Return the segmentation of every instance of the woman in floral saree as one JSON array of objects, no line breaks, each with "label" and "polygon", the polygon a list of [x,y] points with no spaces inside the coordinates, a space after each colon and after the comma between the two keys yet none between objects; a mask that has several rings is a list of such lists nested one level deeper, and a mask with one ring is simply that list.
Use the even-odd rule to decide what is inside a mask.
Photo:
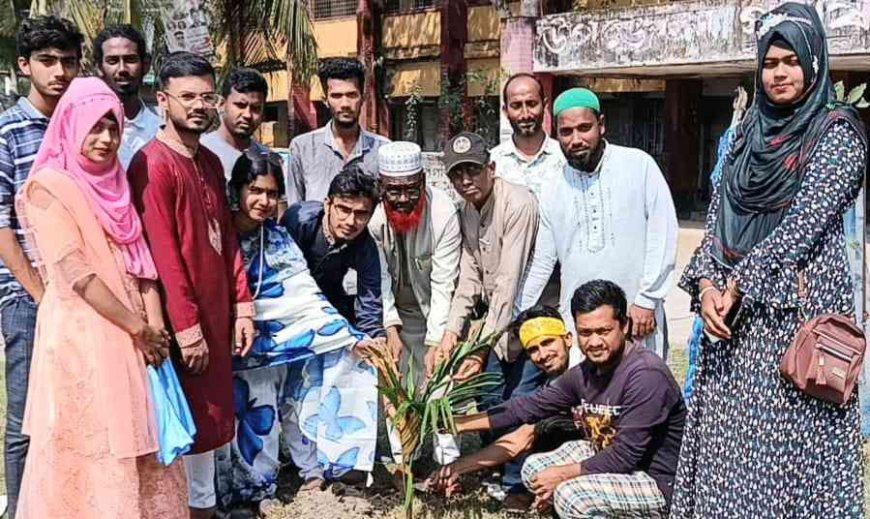
[{"label": "woman in floral saree", "polygon": [[274,496],[279,463],[279,432],[305,482],[303,489],[321,488],[326,480],[337,478],[352,470],[372,471],[377,427],[377,380],[374,370],[353,352],[372,345],[368,338],[353,328],[328,302],[309,273],[303,254],[291,237],[274,219],[278,200],[284,189],[280,160],[275,155],[250,152],[237,159],[229,185],[229,197],[236,210],[235,219],[255,306],[257,335],[250,354],[234,359],[234,389],[237,432],[229,452],[218,456],[218,490],[224,507],[234,503],[262,501]]}]

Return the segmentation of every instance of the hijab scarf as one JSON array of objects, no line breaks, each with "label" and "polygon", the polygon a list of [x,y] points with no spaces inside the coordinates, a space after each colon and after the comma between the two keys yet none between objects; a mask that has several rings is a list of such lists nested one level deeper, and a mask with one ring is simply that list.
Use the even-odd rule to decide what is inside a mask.
[{"label": "hijab scarf", "polygon": [[100,119],[109,113],[113,114],[119,126],[119,131],[123,132],[124,112],[119,99],[102,80],[95,78],[76,78],[62,97],[52,117],[32,167],[33,172],[47,167],[63,173],[71,178],[83,193],[103,229],[120,248],[128,272],[137,278],[156,279],[157,275],[153,260],[144,238],[141,222],[132,204],[128,180],[116,154],[107,164],[97,164],[83,155],[82,148],[87,136]]},{"label": "hijab scarf", "polygon": [[[794,3],[785,3],[761,17],[756,23],[757,63],[755,99],[744,120],[737,130],[732,148],[723,170],[721,198],[712,251],[715,259],[728,268],[732,268],[780,223],[799,189],[808,160],[820,138],[835,121],[846,120],[860,130],[861,126],[855,109],[835,101],[835,95],[829,71],[829,61],[824,28],[815,9],[811,6]],[[789,105],[776,105],[768,98],[763,88],[762,77],[764,59],[773,41],[784,41],[794,50],[803,72],[805,89],[800,99]]]}]

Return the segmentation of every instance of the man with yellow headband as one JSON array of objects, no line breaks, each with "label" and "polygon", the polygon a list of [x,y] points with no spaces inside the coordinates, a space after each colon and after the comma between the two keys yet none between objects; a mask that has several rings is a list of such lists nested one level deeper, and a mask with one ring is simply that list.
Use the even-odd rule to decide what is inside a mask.
[{"label": "man with yellow headband", "polygon": [[[584,361],[532,395],[514,398],[484,413],[456,418],[459,433],[488,430],[526,424],[509,438],[501,438],[503,452],[497,453],[498,443],[490,449],[490,454],[513,455],[534,449],[533,440],[540,436],[562,444],[553,451],[529,455],[522,468],[523,483],[535,494],[535,505],[540,511],[553,507],[560,518],[607,517],[666,517],[669,509],[686,412],[680,390],[664,361],[651,350],[629,341],[630,327],[625,293],[613,281],[593,280],[581,285],[571,298],[571,308]],[[553,319],[534,319],[520,326],[519,333],[526,347],[546,347],[544,342],[566,330]],[[461,460],[444,468],[430,480],[433,489],[450,491],[455,489],[459,473],[486,467],[485,460],[476,459],[472,470],[465,470],[470,462]],[[573,423],[573,436],[566,431],[529,431],[528,426],[569,414]],[[530,350],[530,356],[547,367],[547,361]]]},{"label": "man with yellow headband", "polygon": [[[430,477],[430,488],[452,494],[458,489],[458,478],[463,475],[494,468],[517,459],[530,452],[542,452],[552,450],[560,446],[566,434],[578,440],[581,436],[567,414],[532,425],[523,425],[480,450],[443,467]],[[538,305],[519,313],[510,330],[517,338],[531,361],[547,378],[545,386],[568,370],[570,350],[573,338],[564,323],[558,310],[550,306]],[[528,509],[535,496],[526,492],[508,494],[505,500],[505,507],[511,509]],[[562,440],[554,444],[550,439],[554,432]]]}]

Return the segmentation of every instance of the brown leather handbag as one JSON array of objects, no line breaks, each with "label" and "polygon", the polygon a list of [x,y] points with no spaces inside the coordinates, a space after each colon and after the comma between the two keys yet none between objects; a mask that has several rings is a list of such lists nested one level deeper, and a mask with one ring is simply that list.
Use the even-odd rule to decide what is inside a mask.
[{"label": "brown leather handbag", "polygon": [[[866,341],[863,331],[857,327],[852,317],[836,314],[822,314],[804,323],[781,360],[780,371],[784,378],[792,382],[804,393],[819,399],[839,404],[846,404],[850,399],[861,372],[866,346]],[[799,275],[799,295],[802,306],[806,294],[804,277],[802,271]]]}]

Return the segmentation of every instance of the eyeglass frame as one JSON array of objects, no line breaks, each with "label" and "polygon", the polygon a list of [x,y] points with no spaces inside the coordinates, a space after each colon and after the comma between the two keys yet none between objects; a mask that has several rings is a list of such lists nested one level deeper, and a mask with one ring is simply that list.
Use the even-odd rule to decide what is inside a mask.
[{"label": "eyeglass frame", "polygon": [[[174,99],[186,108],[192,108],[197,101],[201,101],[206,109],[211,109],[216,108],[223,100],[222,96],[213,92],[211,93],[197,94],[190,92],[185,93],[192,95],[196,97],[189,102],[184,100],[180,97],[162,89],[161,92],[170,98]],[[205,96],[214,96],[214,102],[212,103],[206,101]]]}]

